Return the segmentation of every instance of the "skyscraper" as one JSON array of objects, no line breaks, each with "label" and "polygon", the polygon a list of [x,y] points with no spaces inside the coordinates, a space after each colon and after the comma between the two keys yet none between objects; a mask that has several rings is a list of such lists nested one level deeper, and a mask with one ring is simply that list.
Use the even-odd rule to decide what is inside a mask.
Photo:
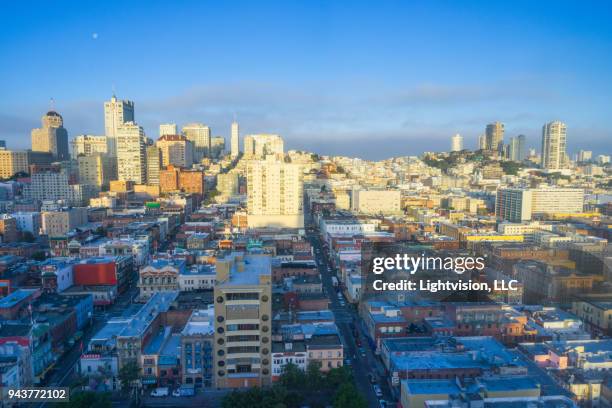
[{"label": "skyscraper", "polygon": [[127,122],[122,124],[117,128],[116,137],[118,179],[124,181],[132,181],[137,184],[145,184],[146,180],[146,141],[142,127],[133,122]]},{"label": "skyscraper", "polygon": [[176,135],[178,134],[177,125],[174,123],[169,123],[165,124],[160,124],[159,129],[159,135],[160,137],[166,135]]},{"label": "skyscraper", "polygon": [[303,176],[301,166],[297,164],[287,163],[273,156],[268,156],[265,160],[249,161],[247,168],[247,198],[248,220],[249,227],[278,226],[282,227],[299,228],[303,227],[303,210],[302,206],[303,196]]},{"label": "skyscraper", "polygon": [[479,136],[478,141],[479,150],[486,150],[487,148],[487,144],[486,135],[484,134]]},{"label": "skyscraper", "polygon": [[519,136],[511,138],[508,147],[508,154],[507,158],[512,161],[521,162],[526,159],[526,139],[524,135],[519,135]]},{"label": "skyscraper", "polygon": [[146,146],[147,177],[147,185],[160,185],[160,171],[162,167],[162,156],[161,151],[156,145]]},{"label": "skyscraper", "polygon": [[582,163],[590,161],[592,158],[592,151],[580,150],[578,156],[578,162],[582,162]]},{"label": "skyscraper", "polygon": [[42,124],[41,128],[32,129],[31,136],[32,151],[39,152],[51,153],[56,160],[67,160],[70,158],[68,140],[68,134],[66,130],[63,126],[63,117],[53,110],[46,113],[41,120]]},{"label": "skyscraper", "polygon": [[193,145],[193,161],[198,163],[205,157],[210,154],[211,146],[211,131],[209,127],[201,123],[190,123],[182,127],[182,131],[184,135]]},{"label": "skyscraper", "polygon": [[231,157],[234,158],[238,156],[240,152],[239,147],[239,126],[238,124],[235,120],[231,125]]},{"label": "skyscraper", "polygon": [[463,150],[463,137],[459,134],[458,133],[451,137],[451,152],[457,152]]},{"label": "skyscraper", "polygon": [[552,170],[565,168],[567,164],[566,145],[566,125],[562,122],[558,121],[554,121],[543,125],[542,134],[541,166],[545,169],[552,169]]},{"label": "skyscraper", "polygon": [[108,154],[111,156],[117,156],[117,133],[120,126],[127,122],[134,122],[134,104],[132,101],[124,100],[118,100],[114,94],[110,101],[104,103],[105,135],[107,136],[108,148]]},{"label": "skyscraper", "polygon": [[503,146],[504,132],[504,124],[500,122],[493,122],[495,123],[487,124],[485,134],[486,136],[487,150],[494,152],[500,152]]}]

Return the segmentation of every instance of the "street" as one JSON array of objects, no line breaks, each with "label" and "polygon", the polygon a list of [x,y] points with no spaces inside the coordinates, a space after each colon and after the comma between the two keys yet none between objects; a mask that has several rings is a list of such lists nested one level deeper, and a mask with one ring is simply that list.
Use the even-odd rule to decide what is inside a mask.
[{"label": "street", "polygon": [[[330,297],[330,308],[334,314],[335,320],[340,332],[344,347],[345,365],[348,358],[351,362],[350,367],[353,373],[357,387],[364,395],[370,408],[379,406],[379,398],[375,395],[373,387],[368,378],[369,373],[375,374],[378,379],[384,378],[377,366],[377,358],[369,346],[362,329],[357,311],[343,296],[344,307],[341,304],[331,278],[336,275],[327,269],[330,267],[320,239],[316,234],[308,234],[308,238],[314,250],[319,271],[321,275],[324,292]],[[379,380],[377,384],[381,387],[383,394],[382,400],[391,400],[391,395],[386,383]],[[361,348],[357,344],[352,330],[351,324],[356,328],[361,344]],[[364,351],[365,357],[361,356]]]}]

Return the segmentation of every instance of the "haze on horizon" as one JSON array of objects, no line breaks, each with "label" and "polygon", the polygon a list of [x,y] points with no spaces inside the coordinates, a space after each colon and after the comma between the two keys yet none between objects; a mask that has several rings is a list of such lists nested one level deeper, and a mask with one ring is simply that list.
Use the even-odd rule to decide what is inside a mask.
[{"label": "haze on horizon", "polygon": [[36,3],[12,2],[4,4],[0,28],[0,82],[3,96],[0,102],[0,139],[6,139],[9,148],[29,148],[31,129],[38,126],[53,97],[71,137],[81,134],[103,134],[103,104],[115,90],[117,97],[135,101],[136,119],[150,137],[156,139],[160,122],[202,122],[210,125],[214,135],[229,136],[229,124],[236,114],[242,133],[277,133],[284,136],[287,148],[375,159],[448,149],[450,137],[457,132],[464,136],[466,148],[473,148],[486,123],[498,120],[506,124],[506,138],[525,133],[529,146],[539,148],[542,124],[556,119],[567,122],[569,153],[585,148],[599,155],[612,153],[609,119],[612,94],[612,25],[612,4],[605,2],[468,2],[328,2],[324,1],[282,2],[127,2],[110,1],[82,4],[61,1]]}]

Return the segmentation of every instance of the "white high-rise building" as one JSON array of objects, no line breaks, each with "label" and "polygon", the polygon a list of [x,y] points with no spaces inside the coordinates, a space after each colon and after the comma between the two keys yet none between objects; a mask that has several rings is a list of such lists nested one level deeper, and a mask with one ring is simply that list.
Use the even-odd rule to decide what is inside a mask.
[{"label": "white high-rise building", "polygon": [[479,136],[478,141],[479,150],[486,150],[487,148],[487,142],[486,135],[484,134]]},{"label": "white high-rise building", "polygon": [[240,152],[239,147],[239,125],[235,120],[231,125],[231,157],[234,158],[238,156]]},{"label": "white high-rise building", "polygon": [[90,156],[98,153],[105,154],[108,152],[107,140],[106,136],[82,135],[79,135],[72,140],[72,157],[76,158],[81,155]]},{"label": "white high-rise building", "polygon": [[178,134],[177,125],[174,123],[169,123],[165,124],[160,124],[159,129],[159,136],[161,137],[167,135],[176,135]]},{"label": "white high-rise building", "polygon": [[580,150],[578,156],[577,161],[582,163],[590,161],[592,158],[592,151]]},{"label": "white high-rise building", "polygon": [[126,122],[117,128],[116,136],[118,179],[125,181],[133,181],[137,184],[146,184],[146,141],[143,129],[142,127],[133,122]]},{"label": "white high-rise building", "polygon": [[457,152],[463,150],[463,137],[459,134],[455,134],[451,139],[451,152]]},{"label": "white high-rise building", "polygon": [[542,136],[541,164],[542,168],[551,170],[562,169],[566,167],[568,161],[566,151],[566,125],[562,122],[558,121],[554,121],[543,125]]},{"label": "white high-rise building", "polygon": [[511,138],[508,147],[508,159],[514,161],[518,162],[522,162],[526,157],[526,137],[523,135],[519,135],[519,136]]},{"label": "white high-rise building", "polygon": [[201,123],[190,123],[182,127],[183,135],[193,144],[193,161],[198,163],[205,157],[210,154],[211,148],[211,131],[209,127]]},{"label": "white high-rise building", "polygon": [[248,220],[249,227],[259,227],[272,226],[296,228],[302,228],[304,223],[303,210],[303,175],[301,166],[297,164],[287,163],[273,156],[269,156],[264,160],[257,160],[249,161],[247,168],[247,198]]},{"label": "white high-rise building", "polygon": [[244,153],[246,158],[262,158],[268,155],[284,154],[284,144],[283,140],[279,135],[273,134],[255,134],[245,136],[244,141]]},{"label": "white high-rise building", "polygon": [[105,135],[107,136],[108,148],[108,154],[111,156],[117,156],[117,133],[120,126],[127,122],[134,122],[134,102],[126,100],[118,100],[114,94],[110,101],[104,103]]}]

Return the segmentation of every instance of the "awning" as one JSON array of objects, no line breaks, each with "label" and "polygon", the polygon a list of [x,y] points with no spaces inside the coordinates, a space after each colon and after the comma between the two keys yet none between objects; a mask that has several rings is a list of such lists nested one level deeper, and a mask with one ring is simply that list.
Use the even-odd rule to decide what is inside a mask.
[{"label": "awning", "polygon": [[157,382],[157,378],[155,377],[147,377],[143,378],[142,381],[141,381],[143,385],[149,385],[156,384]]}]

